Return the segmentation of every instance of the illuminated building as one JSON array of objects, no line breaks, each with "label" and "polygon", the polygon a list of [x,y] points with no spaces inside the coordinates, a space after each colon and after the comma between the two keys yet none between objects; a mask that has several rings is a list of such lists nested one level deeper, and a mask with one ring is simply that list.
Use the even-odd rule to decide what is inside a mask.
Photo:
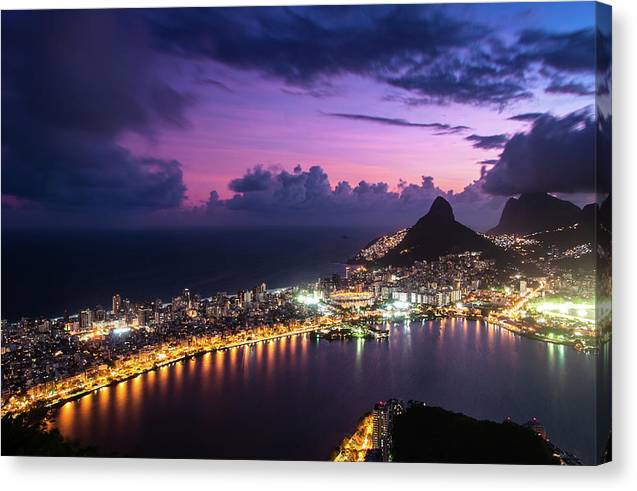
[{"label": "illuminated building", "polygon": [[81,330],[83,330],[90,329],[92,325],[92,313],[90,309],[86,309],[86,310],[81,311],[79,317],[79,326]]},{"label": "illuminated building", "polygon": [[520,296],[525,296],[527,292],[527,284],[525,280],[520,280],[519,285],[519,290]]},{"label": "illuminated building", "polygon": [[373,293],[366,291],[361,292],[337,291],[330,295],[330,302],[340,307],[347,308],[359,308],[369,306],[373,303]]},{"label": "illuminated building", "polygon": [[372,447],[381,451],[383,461],[388,462],[391,456],[393,423],[396,417],[404,412],[404,406],[401,400],[391,399],[387,401],[381,401],[376,404],[372,412],[373,425],[372,434]]},{"label": "illuminated building", "polygon": [[379,401],[374,407],[373,412],[372,410],[373,423],[372,444],[373,448],[380,449],[382,448],[387,434],[387,410],[385,401]]},{"label": "illuminated building", "polygon": [[190,291],[187,287],[183,292],[183,298],[187,308],[191,308],[192,306],[192,300]]},{"label": "illuminated building", "polygon": [[140,326],[148,326],[150,322],[152,313],[152,309],[139,309],[137,313],[137,318],[139,327]]},{"label": "illuminated building", "polygon": [[114,315],[118,314],[121,310],[121,298],[120,294],[114,294],[112,298],[112,311]]}]

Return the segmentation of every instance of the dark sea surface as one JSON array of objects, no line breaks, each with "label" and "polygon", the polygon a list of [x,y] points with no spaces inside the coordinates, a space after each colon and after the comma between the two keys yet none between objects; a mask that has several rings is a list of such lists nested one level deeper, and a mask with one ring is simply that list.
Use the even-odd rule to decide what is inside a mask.
[{"label": "dark sea surface", "polygon": [[591,464],[596,458],[595,438],[597,413],[596,364],[607,359],[608,351],[595,354],[577,352],[571,348],[530,340],[478,321],[449,319],[445,320],[394,324],[388,341],[353,340],[337,341],[318,340],[306,335],[220,352],[215,352],[175,364],[98,391],[57,408],[53,416],[62,435],[122,456],[192,458],[326,460],[345,434],[353,431],[359,418],[379,400],[390,398],[415,399],[480,418],[501,421],[507,417],[522,423],[534,416],[540,419],[553,442]]},{"label": "dark sea surface", "polygon": [[339,265],[384,230],[361,229],[300,228],[283,230],[190,229],[184,230],[106,231],[52,231],[36,232],[2,230],[2,318],[12,320],[27,317],[62,315],[66,309],[71,315],[83,308],[99,305],[110,308],[112,295],[117,292],[135,302],[160,298],[166,301],[186,288],[206,296],[219,291],[234,293],[241,288],[250,288],[265,280],[269,288],[282,287],[316,279],[320,276],[343,268]]}]

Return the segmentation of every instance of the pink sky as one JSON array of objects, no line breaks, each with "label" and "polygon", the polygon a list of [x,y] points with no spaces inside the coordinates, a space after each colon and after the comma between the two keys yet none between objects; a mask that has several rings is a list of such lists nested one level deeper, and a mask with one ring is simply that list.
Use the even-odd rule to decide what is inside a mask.
[{"label": "pink sky", "polygon": [[[527,123],[506,120],[513,115],[528,112],[551,112],[562,115],[591,103],[588,97],[554,97],[537,91],[534,99],[515,104],[500,112],[497,108],[462,105],[434,105],[411,107],[401,102],[385,100],[387,95],[397,94],[379,83],[353,76],[342,77],[332,82],[333,95],[319,98],[287,93],[283,89],[298,91],[279,81],[265,79],[256,73],[231,69],[214,63],[197,66],[197,79],[213,79],[232,87],[231,91],[188,78],[187,86],[198,98],[187,114],[190,124],[188,128],[161,132],[152,140],[135,135],[126,135],[120,142],[134,153],[181,161],[188,192],[188,204],[197,205],[206,200],[213,189],[223,198],[232,196],[227,183],[258,164],[291,169],[298,164],[305,168],[317,164],[325,169],[333,186],[343,179],[354,185],[361,180],[386,182],[395,190],[400,179],[419,184],[423,175],[433,176],[435,184],[445,190],[460,191],[480,175],[480,160],[497,158],[499,150],[476,149],[464,138],[470,134],[487,135],[523,131]],[[418,123],[439,123],[470,126],[470,130],[459,134],[435,135],[435,129],[393,126],[367,121],[356,121],[332,117],[325,113],[348,113],[402,119]]]}]

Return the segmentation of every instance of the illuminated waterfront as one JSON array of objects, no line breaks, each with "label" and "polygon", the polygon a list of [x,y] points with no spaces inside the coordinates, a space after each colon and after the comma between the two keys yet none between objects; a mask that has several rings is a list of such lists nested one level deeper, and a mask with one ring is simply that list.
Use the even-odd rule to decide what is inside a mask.
[{"label": "illuminated waterfront", "polygon": [[389,341],[356,339],[329,342],[302,335],[228,351],[211,353],[155,370],[65,404],[55,412],[58,428],[66,436],[120,455],[227,458],[326,459],[346,434],[353,432],[360,417],[378,400],[396,397],[421,400],[476,417],[500,421],[509,416],[520,423],[536,415],[545,425],[552,441],[592,462],[595,413],[595,360],[604,354],[581,353],[567,347],[537,342],[472,320],[452,319],[392,326]]}]

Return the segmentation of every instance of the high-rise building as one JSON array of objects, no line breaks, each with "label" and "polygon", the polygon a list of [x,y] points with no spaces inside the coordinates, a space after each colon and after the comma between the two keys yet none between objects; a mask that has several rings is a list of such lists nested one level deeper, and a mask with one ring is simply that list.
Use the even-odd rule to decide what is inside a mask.
[{"label": "high-rise building", "polygon": [[520,280],[519,285],[520,296],[525,296],[527,292],[527,282],[524,280]]},{"label": "high-rise building", "polygon": [[112,298],[112,308],[113,314],[118,314],[121,310],[121,298],[120,294],[116,293]]},{"label": "high-rise building", "polygon": [[148,326],[152,318],[152,310],[148,308],[140,308],[137,313],[137,317],[138,325],[141,326]]},{"label": "high-rise building", "polygon": [[183,297],[185,304],[189,309],[192,308],[192,300],[190,291],[187,287],[183,292]]},{"label": "high-rise building", "polygon": [[372,436],[372,447],[376,449],[382,449],[387,433],[387,409],[385,401],[381,401],[376,403],[372,412],[373,427]]},{"label": "high-rise building", "polygon": [[401,400],[391,399],[387,401],[381,401],[376,404],[372,412],[372,420],[373,424],[372,433],[372,447],[381,451],[383,461],[387,462],[391,459],[392,441],[392,434],[394,421],[396,417],[404,412],[404,406]]},{"label": "high-rise building", "polygon": [[79,317],[80,329],[90,329],[92,325],[92,313],[90,309],[86,309],[86,310],[81,311]]}]

